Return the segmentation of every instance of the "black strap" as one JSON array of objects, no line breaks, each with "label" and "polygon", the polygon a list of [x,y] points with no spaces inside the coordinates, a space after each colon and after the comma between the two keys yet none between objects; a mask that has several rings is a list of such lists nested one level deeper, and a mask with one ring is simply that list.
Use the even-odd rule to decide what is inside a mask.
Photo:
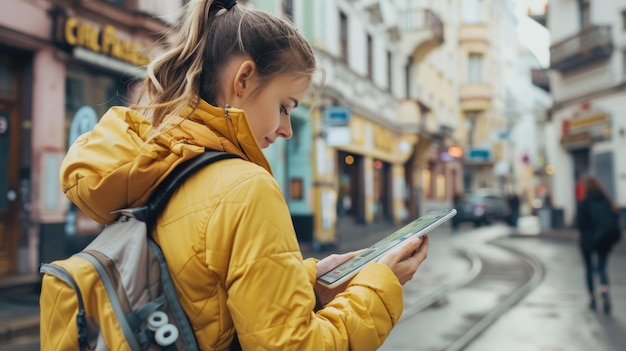
[{"label": "black strap", "polygon": [[135,218],[147,224],[149,228],[152,226],[172,195],[187,178],[198,170],[214,162],[225,159],[236,158],[240,158],[240,156],[230,153],[210,150],[205,152],[201,155],[194,158],[183,163],[178,166],[160,183],[147,203],[142,206],[130,209],[129,210]]}]

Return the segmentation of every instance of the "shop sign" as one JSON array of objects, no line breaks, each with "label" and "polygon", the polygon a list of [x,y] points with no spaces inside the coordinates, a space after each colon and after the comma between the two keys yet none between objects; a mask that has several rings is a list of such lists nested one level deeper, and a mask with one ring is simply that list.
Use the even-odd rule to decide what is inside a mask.
[{"label": "shop sign", "polygon": [[351,111],[349,107],[341,106],[326,106],[323,111],[323,121],[325,125],[330,126],[346,126],[350,123],[351,117]]},{"label": "shop sign", "polygon": [[605,113],[595,113],[595,114],[564,121],[563,135],[561,139],[561,145],[567,148],[587,147],[596,142],[610,140],[612,132],[610,117]]},{"label": "shop sign", "polygon": [[98,26],[90,22],[82,21],[75,17],[58,18],[56,37],[59,42],[72,48],[77,47],[81,47],[93,52],[104,55],[139,66],[147,65],[150,61],[149,57],[143,55],[142,46],[137,41],[125,39],[121,36],[119,31],[115,26],[107,24],[103,26]]},{"label": "shop sign", "polygon": [[467,154],[467,159],[473,161],[489,161],[491,158],[491,150],[487,149],[474,148],[469,150]]},{"label": "shop sign", "polygon": [[330,146],[338,146],[349,145],[352,140],[352,135],[351,131],[349,127],[331,127],[327,129],[326,138],[327,144]]}]

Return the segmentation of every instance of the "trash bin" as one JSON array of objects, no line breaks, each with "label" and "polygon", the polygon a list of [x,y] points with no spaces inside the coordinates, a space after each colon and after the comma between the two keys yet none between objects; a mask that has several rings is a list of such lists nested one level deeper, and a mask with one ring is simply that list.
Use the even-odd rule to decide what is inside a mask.
[{"label": "trash bin", "polygon": [[552,209],[551,220],[551,227],[557,229],[561,229],[565,227],[564,218],[564,210],[561,208],[554,208]]},{"label": "trash bin", "polygon": [[540,224],[541,231],[545,231],[551,228],[552,222],[552,208],[550,207],[545,206],[538,209],[539,224]]}]

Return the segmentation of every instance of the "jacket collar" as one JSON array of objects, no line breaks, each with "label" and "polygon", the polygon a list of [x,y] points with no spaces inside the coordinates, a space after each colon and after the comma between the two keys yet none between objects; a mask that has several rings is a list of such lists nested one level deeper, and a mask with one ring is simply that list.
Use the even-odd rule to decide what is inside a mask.
[{"label": "jacket collar", "polygon": [[226,108],[211,105],[204,100],[200,100],[200,102],[195,110],[189,109],[182,114],[188,118],[177,117],[173,120],[172,124],[178,124],[178,128],[174,128],[170,133],[173,134],[184,133],[178,137],[184,137],[188,142],[213,150],[231,152],[264,168],[271,174],[271,168],[267,159],[256,139],[244,111],[240,109],[230,107]]}]

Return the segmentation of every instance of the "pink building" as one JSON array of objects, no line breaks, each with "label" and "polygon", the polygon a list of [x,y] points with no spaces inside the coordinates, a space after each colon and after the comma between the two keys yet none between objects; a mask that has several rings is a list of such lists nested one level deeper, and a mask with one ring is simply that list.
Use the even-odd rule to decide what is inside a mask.
[{"label": "pink building", "polygon": [[[60,258],[74,252],[90,239],[100,228],[71,206],[59,188],[59,167],[68,147],[79,134],[91,129],[100,116],[111,106],[124,103],[136,95],[136,82],[141,80],[159,34],[168,27],[167,23],[145,13],[160,10],[154,8],[146,10],[146,6],[157,7],[151,2],[137,0],[105,1],[39,1],[3,0],[0,15],[0,277],[36,275],[39,262]],[[167,1],[165,6],[180,8],[181,1]]]}]

